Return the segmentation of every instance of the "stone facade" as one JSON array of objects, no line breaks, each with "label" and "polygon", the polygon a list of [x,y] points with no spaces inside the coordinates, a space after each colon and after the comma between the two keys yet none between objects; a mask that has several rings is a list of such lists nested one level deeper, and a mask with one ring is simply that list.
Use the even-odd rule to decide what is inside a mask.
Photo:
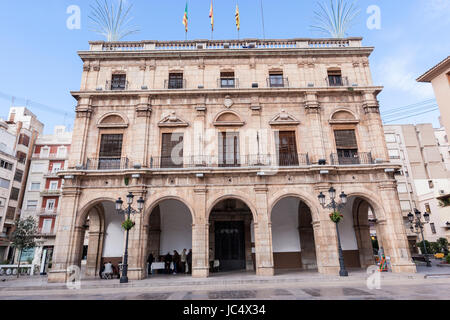
[{"label": "stone facade", "polygon": [[[365,200],[375,215],[378,240],[391,260],[393,272],[416,272],[411,260],[393,172],[401,167],[389,163],[377,98],[382,88],[372,84],[368,58],[373,48],[361,46],[360,37],[341,40],[320,40],[306,39],[263,41],[255,40],[235,41],[151,42],[91,43],[91,50],[78,53],[84,62],[81,90],[72,93],[78,103],[68,170],[60,173],[65,179],[52,268],[48,280],[54,282],[67,280],[69,265],[79,265],[87,219],[89,215],[89,238],[97,249],[88,246],[87,265],[92,267],[91,276],[98,272],[103,238],[105,213],[100,203],[112,202],[130,192],[145,199],[145,211],[132,216],[136,224],[130,233],[129,276],[132,280],[146,277],[146,261],[150,246],[150,215],[159,204],[170,199],[181,201],[192,214],[193,277],[209,276],[210,213],[223,200],[234,199],[243,202],[252,213],[254,266],[257,275],[274,275],[274,255],[272,249],[272,210],[279,201],[288,197],[295,197],[308,207],[311,215],[317,270],[322,273],[339,274],[336,228],[329,218],[329,210],[320,206],[317,195],[333,186],[340,192],[345,191],[350,198]],[[171,167],[161,165],[162,133],[183,133],[181,165]],[[101,139],[104,134],[120,134],[123,140],[120,158],[113,169],[101,169]],[[233,153],[238,159],[234,166],[220,165],[220,132],[229,132],[240,137]],[[356,133],[357,152],[349,157],[337,153],[334,130],[349,130]],[[295,161],[280,166],[278,132],[292,132],[295,139]],[[183,74],[179,89],[170,89],[169,73]],[[126,75],[126,83],[118,89],[111,87],[115,75]],[[221,76],[233,73],[233,88],[221,86]]]}]

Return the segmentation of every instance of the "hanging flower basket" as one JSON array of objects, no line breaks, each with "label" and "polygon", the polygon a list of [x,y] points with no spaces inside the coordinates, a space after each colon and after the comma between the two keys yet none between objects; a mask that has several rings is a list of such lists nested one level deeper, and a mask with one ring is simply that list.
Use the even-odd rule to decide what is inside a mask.
[{"label": "hanging flower basket", "polygon": [[343,220],[344,217],[340,212],[336,211],[334,212],[329,215],[331,220],[335,223],[338,223]]},{"label": "hanging flower basket", "polygon": [[130,219],[125,220],[122,224],[122,228],[127,231],[131,230],[135,225],[135,223]]}]

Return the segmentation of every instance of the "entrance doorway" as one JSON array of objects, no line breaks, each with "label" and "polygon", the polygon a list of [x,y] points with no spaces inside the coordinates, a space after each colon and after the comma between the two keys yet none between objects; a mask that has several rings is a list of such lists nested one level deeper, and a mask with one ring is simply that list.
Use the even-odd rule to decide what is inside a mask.
[{"label": "entrance doorway", "polygon": [[210,272],[222,272],[242,270],[254,271],[254,256],[252,248],[254,248],[252,215],[251,211],[245,203],[237,199],[227,199],[218,203],[213,209],[210,215],[210,234],[209,239],[210,255],[209,260],[213,267]]}]

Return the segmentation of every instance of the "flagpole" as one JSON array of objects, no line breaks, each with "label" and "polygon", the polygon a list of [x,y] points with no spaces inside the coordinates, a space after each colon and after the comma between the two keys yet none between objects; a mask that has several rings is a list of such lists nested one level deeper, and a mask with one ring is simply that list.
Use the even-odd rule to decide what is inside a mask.
[{"label": "flagpole", "polygon": [[262,23],[263,33],[263,38],[265,41],[265,31],[264,16],[263,4],[263,0],[260,0],[261,8]]}]

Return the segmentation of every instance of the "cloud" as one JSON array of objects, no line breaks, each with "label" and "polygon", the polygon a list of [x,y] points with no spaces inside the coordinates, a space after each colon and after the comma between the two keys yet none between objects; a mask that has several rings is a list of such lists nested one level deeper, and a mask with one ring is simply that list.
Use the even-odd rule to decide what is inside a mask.
[{"label": "cloud", "polygon": [[416,78],[422,73],[415,70],[416,60],[414,54],[408,53],[410,54],[400,54],[393,56],[389,56],[383,59],[376,70],[375,73],[379,81],[384,85],[387,90],[394,90],[399,91],[403,94],[406,93],[418,99],[424,100],[429,99],[434,97],[434,93],[431,85],[417,82]]},{"label": "cloud", "polygon": [[432,21],[439,24],[442,23],[446,24],[450,22],[450,0],[420,0],[420,2],[423,7],[423,15],[427,21]]}]

